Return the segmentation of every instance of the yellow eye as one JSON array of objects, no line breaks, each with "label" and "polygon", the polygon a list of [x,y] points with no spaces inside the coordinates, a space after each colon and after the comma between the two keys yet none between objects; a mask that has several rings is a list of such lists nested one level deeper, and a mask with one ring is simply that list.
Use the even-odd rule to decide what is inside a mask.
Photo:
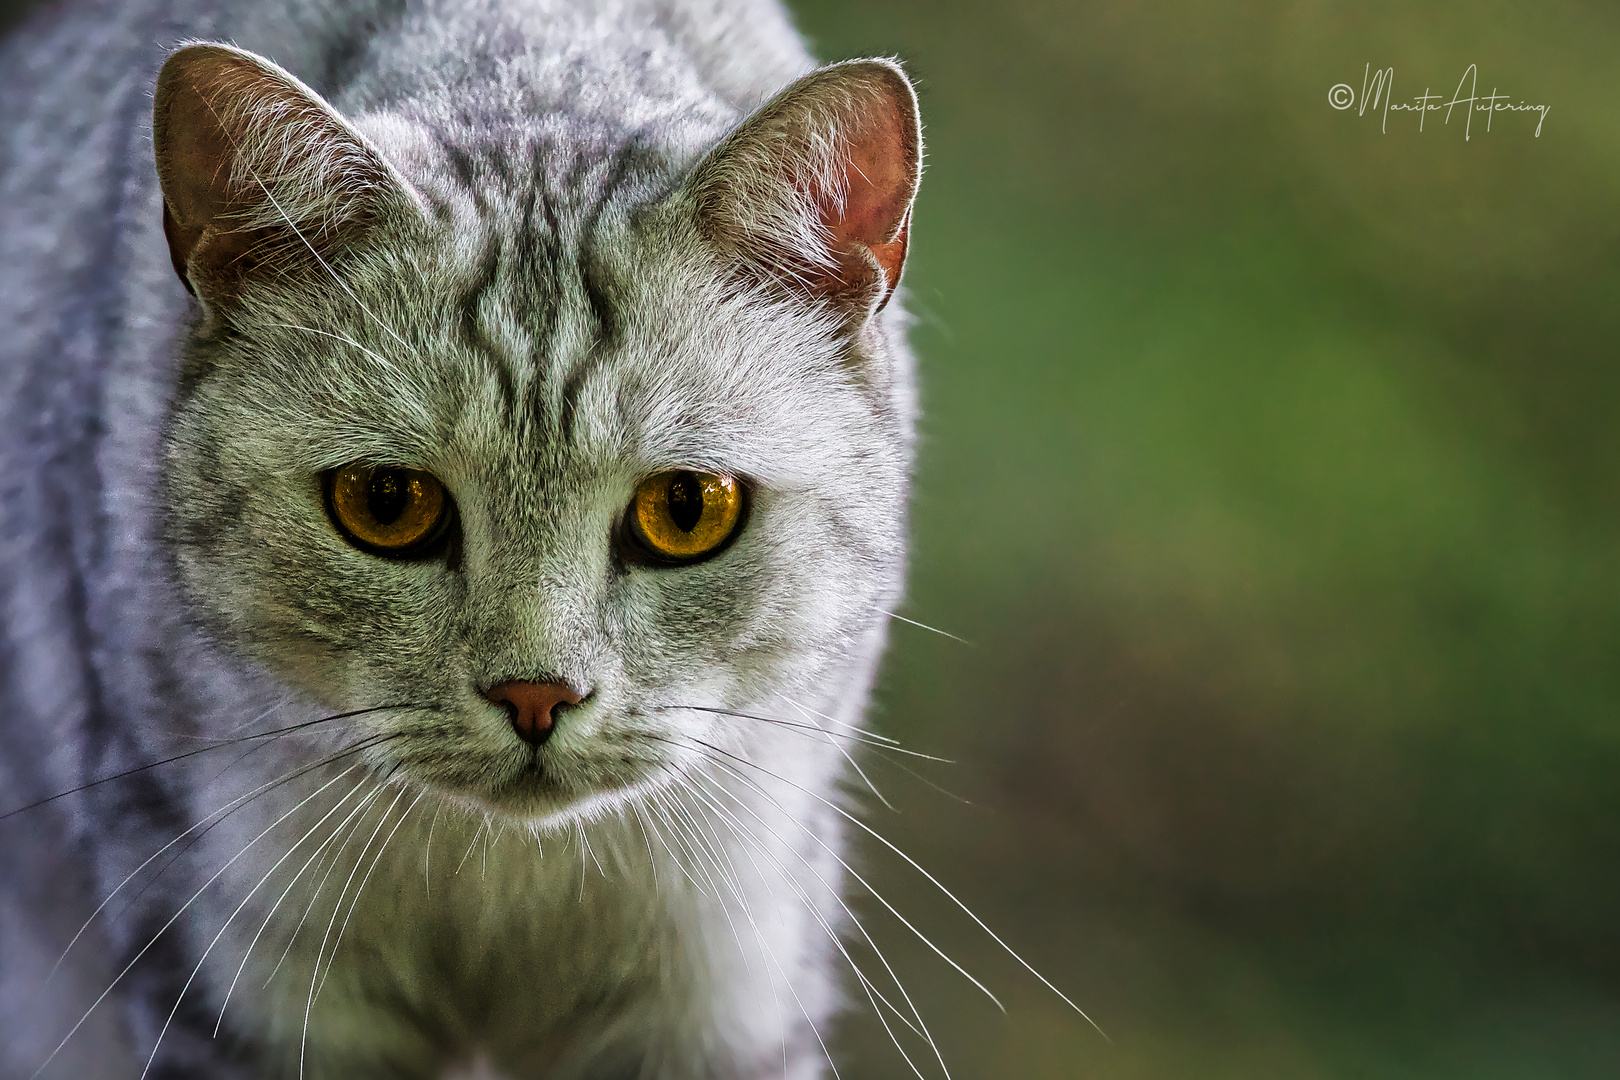
[{"label": "yellow eye", "polygon": [[328,488],[332,515],[348,538],[361,548],[382,555],[406,555],[439,537],[449,518],[450,502],[442,484],[428,472],[355,463],[329,473]]},{"label": "yellow eye", "polygon": [[634,536],[655,559],[687,563],[717,552],[736,533],[743,511],[743,492],[734,478],[705,472],[678,470],[656,475],[640,483],[630,508],[629,521]]}]

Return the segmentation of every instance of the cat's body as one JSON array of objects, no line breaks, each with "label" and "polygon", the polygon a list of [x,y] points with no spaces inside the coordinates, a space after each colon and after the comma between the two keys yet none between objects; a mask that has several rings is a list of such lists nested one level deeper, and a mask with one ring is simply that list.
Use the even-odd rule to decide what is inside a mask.
[{"label": "cat's body", "polygon": [[[0,50],[0,621],[0,812],[164,759],[178,759],[0,820],[0,1078],[27,1077],[63,1043],[44,1076],[137,1077],[156,1045],[153,1078],[537,1076],[575,1078],[819,1076],[839,991],[832,931],[843,926],[838,781],[899,589],[912,404],[902,316],[892,303],[918,161],[908,86],[882,64],[828,70],[718,151],[721,139],[812,64],[779,8],[768,2],[360,4],[136,2],[42,14]],[[395,561],[345,541],[320,479],[354,461],[432,472],[455,500],[449,538],[429,556]],[[704,562],[624,555],[625,502],[669,469],[739,477],[747,497],[737,534]],[[880,199],[862,240],[865,93],[900,116],[904,206]],[[498,708],[501,679],[579,691],[542,747]],[[153,171],[152,80],[170,48],[201,37],[273,57],[356,125],[346,130],[253,58],[199,48],[165,70]],[[299,129],[274,110],[291,103],[313,127]]]}]

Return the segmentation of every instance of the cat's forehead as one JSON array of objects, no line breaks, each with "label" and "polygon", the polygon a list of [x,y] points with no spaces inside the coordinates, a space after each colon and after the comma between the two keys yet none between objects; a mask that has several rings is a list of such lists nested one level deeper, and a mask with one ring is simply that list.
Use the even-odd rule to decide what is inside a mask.
[{"label": "cat's forehead", "polygon": [[[544,267],[515,258],[507,275],[498,270],[464,303],[462,332],[474,363],[489,376],[477,381],[462,417],[462,430],[469,438],[491,430],[491,419],[506,433],[518,428],[580,464],[624,463],[633,467],[702,466],[757,474],[800,469],[803,458],[850,434],[862,411],[836,337],[814,314],[790,304],[758,303],[723,284],[688,252],[660,250],[656,236],[638,231],[629,221],[608,219],[593,238],[568,245]],[[508,282],[522,272],[546,275],[546,282]],[[542,311],[526,301],[544,295],[550,304]]]},{"label": "cat's forehead", "polygon": [[[431,225],[402,252],[387,252],[356,278],[346,334],[386,357],[401,377],[371,380],[364,394],[352,395],[375,420],[366,427],[429,453],[436,448],[467,461],[520,455],[555,468],[641,470],[679,465],[709,467],[764,477],[800,473],[851,448],[866,411],[842,356],[846,346],[832,321],[805,305],[751,295],[726,280],[724,265],[696,239],[658,218],[679,162],[623,147],[609,154],[495,144],[480,149],[440,146],[441,165],[419,180]],[[361,358],[330,338],[327,376],[347,380]]]}]

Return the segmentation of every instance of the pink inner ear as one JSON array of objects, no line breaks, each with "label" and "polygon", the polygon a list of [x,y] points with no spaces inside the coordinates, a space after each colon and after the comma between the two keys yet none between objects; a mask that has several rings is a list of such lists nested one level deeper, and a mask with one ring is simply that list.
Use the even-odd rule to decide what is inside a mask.
[{"label": "pink inner ear", "polygon": [[871,103],[871,111],[860,119],[850,138],[842,165],[844,196],[842,211],[824,201],[823,222],[841,252],[858,256],[855,244],[870,251],[885,279],[885,294],[897,286],[906,252],[910,208],[917,168],[916,148],[909,135],[905,117],[886,99]]},{"label": "pink inner ear", "polygon": [[291,75],[263,59],[226,46],[202,44],[181,48],[166,61],[158,80],[154,113],[154,145],[164,200],[164,227],[175,267],[184,282],[213,304],[234,300],[251,279],[285,274],[305,261],[312,247],[325,260],[357,241],[379,215],[410,201],[408,190],[377,153],[315,94]]},{"label": "pink inner ear", "polygon": [[219,226],[223,216],[244,210],[244,205],[263,196],[236,183],[235,163],[245,144],[255,137],[250,125],[254,109],[242,107],[245,102],[307,106],[301,95],[250,60],[210,45],[185,48],[172,56],[160,76],[158,91],[157,154],[166,197],[179,225],[190,230]]},{"label": "pink inner ear", "polygon": [[245,144],[255,136],[249,120],[254,110],[243,108],[243,102],[304,102],[299,93],[249,59],[218,46],[191,46],[174,54],[160,73],[154,122],[157,162],[164,193],[164,227],[176,271],[190,291],[196,278],[210,298],[224,298],[255,265],[254,250],[265,246],[266,229],[239,226],[235,217],[250,212],[262,196],[236,178],[236,161]]},{"label": "pink inner ear", "polygon": [[699,228],[745,271],[801,297],[831,302],[851,317],[863,319],[882,307],[898,284],[907,250],[911,205],[919,179],[921,147],[915,100],[905,74],[886,60],[862,60],[829,66],[803,77],[764,106],[712,152],[690,182]]}]

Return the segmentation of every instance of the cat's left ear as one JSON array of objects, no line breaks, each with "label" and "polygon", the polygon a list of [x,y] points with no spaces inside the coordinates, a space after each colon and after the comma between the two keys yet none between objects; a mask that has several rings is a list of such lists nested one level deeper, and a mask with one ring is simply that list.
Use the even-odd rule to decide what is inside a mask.
[{"label": "cat's left ear", "polygon": [[222,44],[192,44],[172,53],[159,73],[154,102],[154,148],[164,203],[164,228],[177,274],[210,310],[228,310],[253,286],[289,274],[322,273],[377,226],[420,213],[420,202],[407,183],[372,144],[310,88],[278,65],[253,53]]},{"label": "cat's left ear", "polygon": [[747,274],[861,319],[883,308],[898,284],[907,250],[912,207],[921,174],[922,146],[917,99],[909,81],[898,65],[888,60],[856,60],[822,68],[796,81],[759,109],[703,160],[682,192],[694,203],[699,229]]}]

